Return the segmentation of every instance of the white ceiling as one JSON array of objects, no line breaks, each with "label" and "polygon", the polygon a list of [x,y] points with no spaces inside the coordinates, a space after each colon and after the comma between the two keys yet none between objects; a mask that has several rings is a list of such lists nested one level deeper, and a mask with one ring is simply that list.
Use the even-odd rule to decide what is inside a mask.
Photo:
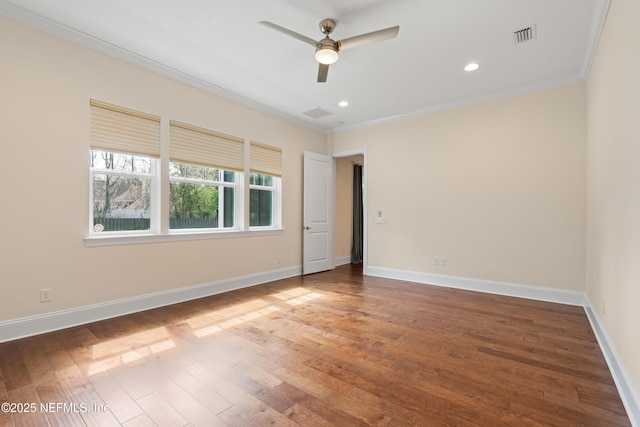
[{"label": "white ceiling", "polygon": [[[610,0],[162,0],[0,0],[1,14],[217,94],[319,131],[329,133],[579,81],[586,79]],[[315,39],[323,38],[317,23],[324,18],[333,18],[338,22],[332,37],[337,40],[396,25],[400,26],[398,38],[343,51],[337,63],[330,66],[327,83],[316,83],[317,69],[313,47],[257,23],[264,19]],[[521,44],[514,43],[513,31],[535,24],[537,39]],[[326,117],[315,119],[302,113],[318,108],[331,112]],[[470,61],[479,62],[480,68],[471,74],[462,68]],[[349,100],[349,108],[340,108],[338,101]]]}]

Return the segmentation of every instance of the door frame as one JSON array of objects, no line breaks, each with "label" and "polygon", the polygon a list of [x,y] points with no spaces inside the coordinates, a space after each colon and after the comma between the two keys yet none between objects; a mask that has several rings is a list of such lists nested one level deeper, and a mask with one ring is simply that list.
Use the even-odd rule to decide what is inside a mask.
[{"label": "door frame", "polygon": [[[333,162],[333,199],[332,226],[333,228],[332,233],[335,237],[336,231],[336,205],[335,201],[336,193],[336,159],[358,155],[363,155],[363,176],[362,180],[363,184],[363,260],[363,274],[367,275],[368,267],[368,205],[367,201],[368,193],[368,161],[366,148],[360,148],[362,149],[357,149],[335,152],[332,154]],[[332,248],[333,254],[333,263],[335,267],[335,248]]]}]

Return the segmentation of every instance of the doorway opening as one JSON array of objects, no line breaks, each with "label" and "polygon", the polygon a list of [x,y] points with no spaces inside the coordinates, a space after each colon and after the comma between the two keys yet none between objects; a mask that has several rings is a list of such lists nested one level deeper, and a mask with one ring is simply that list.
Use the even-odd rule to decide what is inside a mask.
[{"label": "doorway opening", "polygon": [[351,264],[354,270],[358,270],[366,275],[367,263],[367,214],[366,191],[366,150],[356,150],[334,154],[334,189],[335,199],[334,206],[335,266]]}]

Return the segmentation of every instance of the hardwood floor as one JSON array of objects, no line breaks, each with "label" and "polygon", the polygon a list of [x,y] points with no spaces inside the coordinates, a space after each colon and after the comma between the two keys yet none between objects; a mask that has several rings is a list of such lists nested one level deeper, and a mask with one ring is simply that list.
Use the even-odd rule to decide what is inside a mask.
[{"label": "hardwood floor", "polygon": [[0,402],[6,403],[0,413],[0,426],[110,426],[185,425],[222,426],[473,426],[630,426],[616,389],[582,308],[362,276],[358,267],[342,266],[334,271],[290,279],[21,340],[0,344]]}]

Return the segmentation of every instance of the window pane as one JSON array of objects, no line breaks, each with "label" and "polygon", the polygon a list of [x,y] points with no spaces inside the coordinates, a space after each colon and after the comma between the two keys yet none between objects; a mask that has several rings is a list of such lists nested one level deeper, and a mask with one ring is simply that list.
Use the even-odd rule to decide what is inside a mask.
[{"label": "window pane", "polygon": [[229,183],[235,182],[235,172],[231,171],[223,171],[224,173],[224,182],[231,182]]},{"label": "window pane", "polygon": [[268,190],[250,189],[250,226],[271,226],[273,222],[272,220],[273,204],[273,192]]},{"label": "window pane", "polygon": [[150,191],[151,183],[150,179],[143,179],[111,174],[94,174],[92,183],[93,189],[93,231],[107,231],[146,230],[150,229]]},{"label": "window pane", "polygon": [[175,182],[170,182],[170,228],[174,229],[197,228],[215,228],[219,227],[218,220],[218,194],[219,190],[217,186],[213,186],[198,184]]},{"label": "window pane", "polygon": [[251,173],[250,178],[250,185],[255,185],[271,187],[273,186],[273,177],[268,175],[261,174]]},{"label": "window pane", "polygon": [[224,221],[223,227],[229,228],[230,227],[234,227],[235,209],[235,189],[228,187],[223,187],[224,197],[224,213],[223,217]]},{"label": "window pane", "polygon": [[91,169],[110,170],[127,173],[149,174],[151,169],[151,158],[128,154],[124,154],[100,151],[98,150],[91,150]]},{"label": "window pane", "polygon": [[198,166],[174,162],[170,162],[170,176],[212,181],[220,181],[220,170],[214,168],[202,166]]}]

